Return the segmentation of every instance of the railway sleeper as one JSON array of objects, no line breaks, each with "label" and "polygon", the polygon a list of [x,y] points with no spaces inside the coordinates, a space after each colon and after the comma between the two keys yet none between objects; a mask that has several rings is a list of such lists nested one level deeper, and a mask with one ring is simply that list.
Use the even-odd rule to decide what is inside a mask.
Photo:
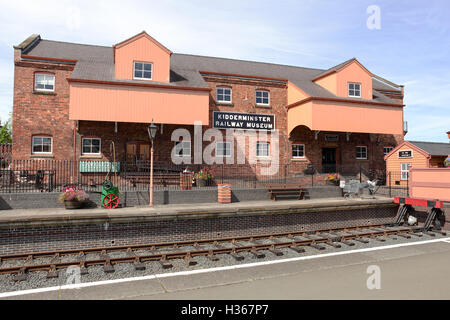
[{"label": "railway sleeper", "polygon": [[133,264],[134,264],[135,270],[140,271],[145,270],[146,268],[145,264],[141,262],[139,258],[136,258],[136,259]]},{"label": "railway sleeper", "polygon": [[169,262],[166,260],[166,256],[164,254],[159,261],[163,269],[173,268],[172,267],[173,265]]},{"label": "railway sleeper", "polygon": [[353,246],[356,244],[353,242],[345,239],[341,239],[341,240],[340,242],[348,246]]},{"label": "railway sleeper", "polygon": [[411,235],[402,233],[398,233],[397,236],[408,239],[412,238],[411,237]]},{"label": "railway sleeper", "polygon": [[187,253],[184,259],[185,261],[188,265],[188,266],[192,266],[197,264],[197,261],[189,254],[191,253]]},{"label": "railway sleeper", "polygon": [[326,244],[335,248],[341,248],[341,245],[339,243],[331,241],[327,241],[329,242],[326,242]]},{"label": "railway sleeper", "polygon": [[265,258],[265,254],[255,249],[254,249],[249,252],[255,256],[255,258],[260,259]]},{"label": "railway sleeper", "polygon": [[49,270],[46,276],[47,279],[56,278],[58,278],[59,275],[57,270],[55,266],[56,265],[52,265]]},{"label": "railway sleeper", "polygon": [[27,275],[26,270],[25,268],[21,268],[18,273],[14,276],[13,280],[16,282],[25,281],[27,279]]},{"label": "railway sleeper", "polygon": [[283,256],[283,252],[280,250],[275,248],[271,248],[267,250],[276,256]]},{"label": "railway sleeper", "polygon": [[214,253],[210,252],[209,254],[208,252],[207,258],[210,259],[210,260],[216,262],[214,261],[219,261],[219,258]]},{"label": "railway sleeper", "polygon": [[311,243],[310,246],[318,250],[324,250],[326,249],[325,246],[315,243]]},{"label": "railway sleeper", "polygon": [[298,253],[303,253],[307,250],[304,247],[300,246],[291,246],[288,248]]},{"label": "railway sleeper", "polygon": [[244,256],[241,255],[234,251],[232,252],[230,252],[230,254],[236,261],[240,261],[244,260]]},{"label": "railway sleeper", "polygon": [[111,273],[115,271],[114,267],[113,266],[110,261],[110,259],[106,259],[105,263],[104,264],[104,268],[103,268],[105,273]]},{"label": "railway sleeper", "polygon": [[366,238],[355,238],[354,240],[359,242],[362,243],[366,244],[370,242],[370,240]]}]

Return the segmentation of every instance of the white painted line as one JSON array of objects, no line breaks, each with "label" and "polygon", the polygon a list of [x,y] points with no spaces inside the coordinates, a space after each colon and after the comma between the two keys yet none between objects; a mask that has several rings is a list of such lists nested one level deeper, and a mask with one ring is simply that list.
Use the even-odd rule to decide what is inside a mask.
[{"label": "white painted line", "polygon": [[443,238],[405,243],[368,248],[334,252],[323,254],[284,259],[259,262],[244,264],[220,267],[177,272],[128,278],[100,281],[66,285],[17,291],[0,293],[0,298],[38,293],[61,290],[78,289],[86,287],[105,285],[136,281],[148,280],[171,277],[205,273],[253,267],[297,261],[317,259],[320,258],[366,252],[390,249],[402,247],[412,246],[432,243],[443,242],[450,243],[450,237],[446,238]]}]

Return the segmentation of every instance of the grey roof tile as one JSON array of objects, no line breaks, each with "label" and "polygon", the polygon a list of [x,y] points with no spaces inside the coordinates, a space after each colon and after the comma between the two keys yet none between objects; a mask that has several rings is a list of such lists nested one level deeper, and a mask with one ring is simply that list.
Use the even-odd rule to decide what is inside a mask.
[{"label": "grey roof tile", "polygon": [[[311,80],[328,70],[308,68],[260,62],[203,56],[173,53],[171,57],[171,63],[170,84],[176,86],[185,86],[207,88],[207,85],[199,71],[204,71],[247,75],[287,79],[311,96],[317,97],[334,98],[338,97]],[[108,81],[123,81],[114,78],[114,67],[113,48],[104,46],[88,45],[48,40],[40,40],[37,44],[24,53],[28,55],[78,60],[74,70],[71,74],[71,78]],[[401,104],[374,90],[374,100],[386,103]],[[353,58],[332,68],[338,68],[352,60]],[[141,83],[137,80],[128,80],[130,82]]]},{"label": "grey roof tile", "polygon": [[434,156],[449,156],[450,154],[450,143],[429,142],[417,141],[407,141],[410,143],[425,151],[431,155]]}]

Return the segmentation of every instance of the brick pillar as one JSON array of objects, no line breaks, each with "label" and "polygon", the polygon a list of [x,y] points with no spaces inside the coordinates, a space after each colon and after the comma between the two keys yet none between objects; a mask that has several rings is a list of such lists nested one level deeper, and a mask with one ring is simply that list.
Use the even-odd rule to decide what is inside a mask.
[{"label": "brick pillar", "polygon": [[193,173],[189,172],[190,173],[180,173],[180,190],[191,190],[192,188]]},{"label": "brick pillar", "polygon": [[218,202],[221,203],[231,203],[231,185],[227,184],[218,184]]}]

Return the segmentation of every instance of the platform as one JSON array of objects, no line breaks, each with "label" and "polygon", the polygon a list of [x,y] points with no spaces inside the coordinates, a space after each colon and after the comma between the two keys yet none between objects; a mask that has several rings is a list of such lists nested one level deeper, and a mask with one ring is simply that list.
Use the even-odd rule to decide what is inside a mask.
[{"label": "platform", "polygon": [[180,205],[169,205],[123,208],[110,210],[101,208],[70,210],[62,209],[20,209],[0,211],[0,254],[35,252],[80,248],[117,246],[163,242],[223,238],[239,236],[258,235],[303,231],[311,231],[332,228],[390,223],[394,220],[398,207],[391,198],[351,199],[330,198],[326,199],[267,201],[252,201],[227,204],[211,203]]},{"label": "platform", "polygon": [[225,204],[215,203],[175,205],[159,205],[152,207],[147,206],[119,208],[115,209],[91,208],[67,210],[63,208],[40,209],[19,209],[0,211],[0,228],[9,227],[59,224],[78,224],[108,222],[118,223],[127,222],[190,219],[240,216],[312,212],[318,212],[340,210],[351,210],[395,206],[393,198],[376,197],[372,199],[355,199],[333,198],[305,200],[258,201],[253,201]]}]

